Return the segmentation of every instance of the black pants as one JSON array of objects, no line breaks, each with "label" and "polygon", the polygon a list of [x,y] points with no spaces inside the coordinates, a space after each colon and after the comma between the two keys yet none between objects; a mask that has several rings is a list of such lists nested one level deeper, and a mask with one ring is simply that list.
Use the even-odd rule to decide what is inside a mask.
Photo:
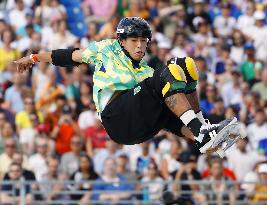
[{"label": "black pants", "polygon": [[128,145],[141,143],[150,139],[162,129],[168,130],[181,137],[181,127],[184,125],[180,119],[171,112],[165,104],[164,100],[161,94],[162,87],[159,83],[156,71],[153,77],[146,79],[133,88],[129,90],[109,103],[105,108],[101,114],[102,122],[112,140],[120,144],[128,144]]}]

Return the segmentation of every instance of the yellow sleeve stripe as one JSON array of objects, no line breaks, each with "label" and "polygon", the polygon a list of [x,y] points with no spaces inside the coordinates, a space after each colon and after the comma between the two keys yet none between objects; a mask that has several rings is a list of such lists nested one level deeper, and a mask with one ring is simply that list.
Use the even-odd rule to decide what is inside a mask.
[{"label": "yellow sleeve stripe", "polygon": [[189,57],[186,57],[185,59],[186,67],[189,73],[193,80],[197,81],[198,79],[198,72],[195,64],[193,59]]}]

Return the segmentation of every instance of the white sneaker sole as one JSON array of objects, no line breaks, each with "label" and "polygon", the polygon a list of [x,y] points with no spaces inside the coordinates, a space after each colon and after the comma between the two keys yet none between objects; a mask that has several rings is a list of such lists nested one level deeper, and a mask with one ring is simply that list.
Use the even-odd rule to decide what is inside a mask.
[{"label": "white sneaker sole", "polygon": [[[236,118],[232,118],[234,119],[226,126],[216,135],[215,136],[211,136],[211,140],[202,147],[200,148],[200,152],[202,153],[206,153],[209,149],[214,150],[216,150],[217,153],[222,159],[225,155],[225,150],[226,150],[232,146],[236,141],[238,137],[234,138],[236,139],[231,139],[229,136],[232,132],[233,131],[237,128],[238,124],[237,120]],[[226,148],[220,148],[220,146],[225,142],[227,142]]]}]

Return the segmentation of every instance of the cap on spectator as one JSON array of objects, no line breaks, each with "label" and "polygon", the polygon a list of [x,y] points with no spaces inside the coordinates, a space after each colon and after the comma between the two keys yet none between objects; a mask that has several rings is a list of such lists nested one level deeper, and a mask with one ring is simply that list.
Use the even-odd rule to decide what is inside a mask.
[{"label": "cap on spectator", "polygon": [[49,126],[46,124],[40,124],[37,126],[37,130],[41,132],[41,131],[45,132],[49,132]]},{"label": "cap on spectator", "polygon": [[158,44],[158,47],[164,49],[171,49],[172,45],[171,47],[171,42],[168,40],[162,40],[164,41],[160,41]]},{"label": "cap on spectator", "polygon": [[244,46],[245,51],[246,49],[250,49],[255,50],[255,48],[252,42],[246,42]]},{"label": "cap on spectator", "polygon": [[201,24],[205,23],[205,19],[202,17],[198,16],[193,19],[193,24],[195,28],[196,26],[196,28]]},{"label": "cap on spectator", "polygon": [[70,114],[72,111],[70,106],[66,105],[64,105],[64,107],[62,109],[62,113],[65,114]]},{"label": "cap on spectator", "polygon": [[265,13],[264,12],[260,10],[256,10],[253,15],[254,19],[257,20],[264,20],[265,18]]},{"label": "cap on spectator", "polygon": [[265,164],[260,164],[258,170],[259,173],[267,173],[267,163],[263,163]]}]

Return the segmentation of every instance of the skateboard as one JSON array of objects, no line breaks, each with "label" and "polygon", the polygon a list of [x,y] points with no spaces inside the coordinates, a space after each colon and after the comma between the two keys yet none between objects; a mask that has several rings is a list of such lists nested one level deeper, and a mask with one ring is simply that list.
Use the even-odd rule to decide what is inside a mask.
[{"label": "skateboard", "polygon": [[238,122],[236,118],[234,117],[233,119],[229,119],[227,123],[229,122],[222,130],[221,129],[217,135],[216,136],[216,132],[214,131],[211,133],[210,134],[211,140],[204,146],[200,149],[200,152],[203,153],[214,152],[214,151],[222,158],[226,157],[225,156],[225,151],[231,147],[240,137],[243,138],[246,136],[240,135],[240,127]]}]

